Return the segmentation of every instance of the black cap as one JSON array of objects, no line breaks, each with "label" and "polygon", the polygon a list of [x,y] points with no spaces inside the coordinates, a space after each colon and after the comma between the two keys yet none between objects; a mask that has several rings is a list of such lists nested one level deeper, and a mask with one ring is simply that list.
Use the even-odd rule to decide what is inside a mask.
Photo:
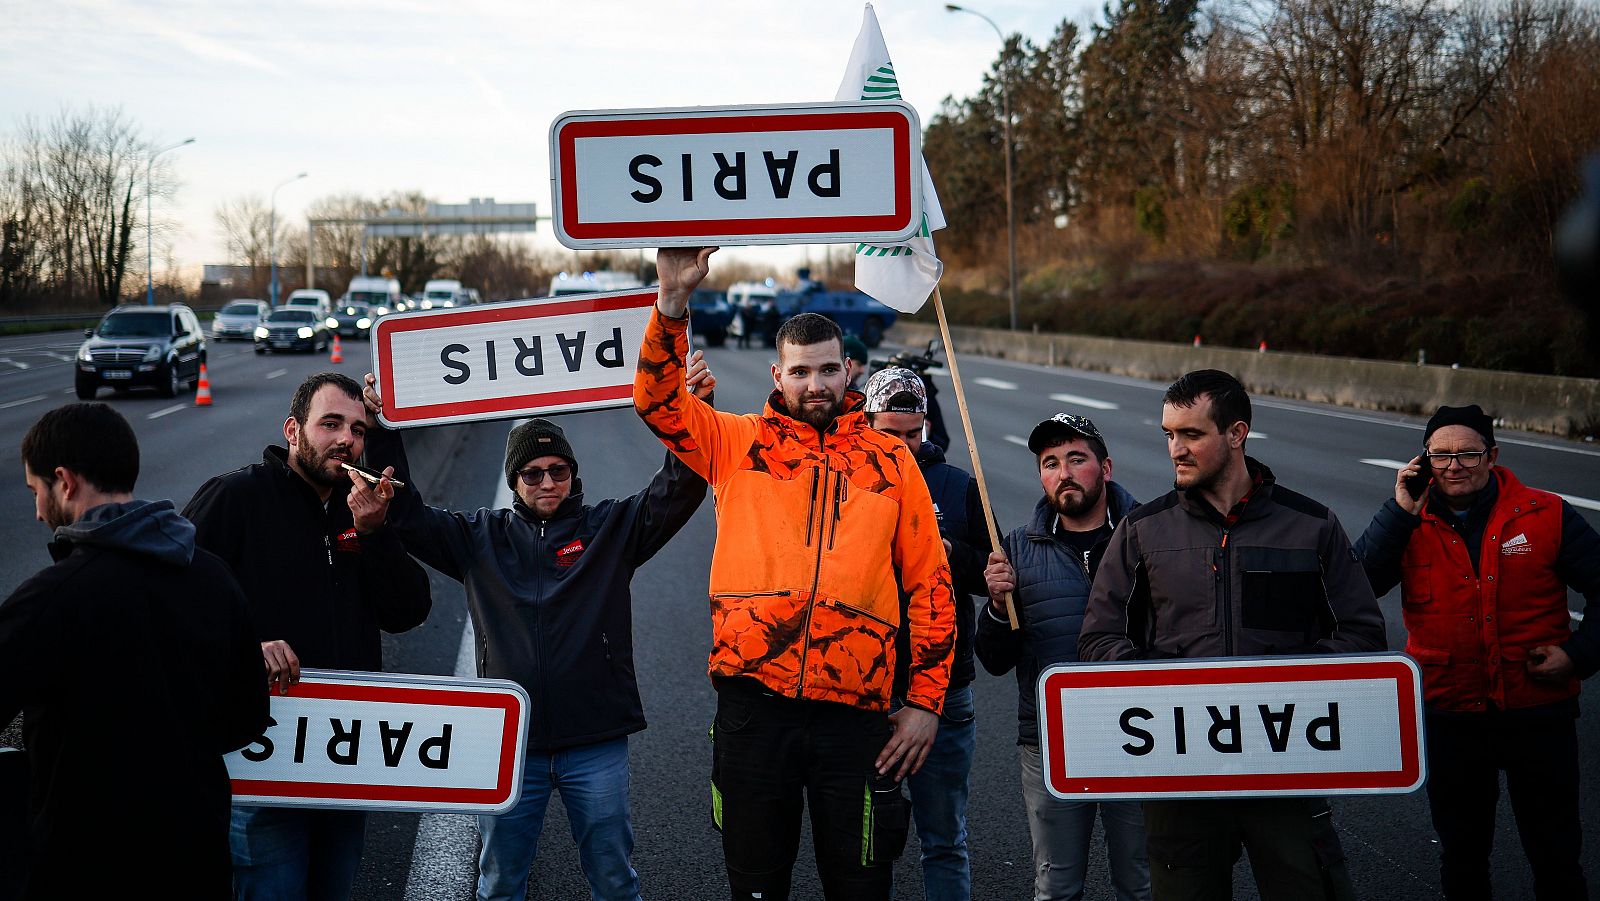
[{"label": "black cap", "polygon": [[1487,447],[1492,447],[1496,444],[1493,432],[1493,420],[1478,405],[1474,404],[1462,407],[1440,406],[1425,426],[1424,446],[1436,431],[1445,426],[1458,425],[1465,426],[1480,434],[1485,440]]},{"label": "black cap", "polygon": [[515,490],[516,474],[528,461],[547,455],[561,456],[571,464],[575,475],[578,467],[573,451],[561,428],[547,419],[535,418],[514,428],[508,436],[505,461],[505,473],[508,485]]},{"label": "black cap", "polygon": [[1028,449],[1036,455],[1045,449],[1060,443],[1065,438],[1074,437],[1097,440],[1104,443],[1104,438],[1089,418],[1063,412],[1041,422],[1032,431],[1028,440]]}]

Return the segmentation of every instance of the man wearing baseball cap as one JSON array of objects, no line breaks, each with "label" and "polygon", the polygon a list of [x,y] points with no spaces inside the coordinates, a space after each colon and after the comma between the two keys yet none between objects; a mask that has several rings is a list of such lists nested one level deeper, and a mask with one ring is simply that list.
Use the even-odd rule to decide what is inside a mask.
[{"label": "man wearing baseball cap", "polygon": [[[943,448],[923,438],[928,409],[926,387],[920,375],[909,369],[888,366],[866,380],[864,412],[870,427],[904,442],[914,455],[930,493],[951,572],[955,610],[955,642],[949,679],[935,737],[923,767],[908,778],[914,823],[920,843],[925,895],[928,901],[971,898],[966,818],[969,794],[968,778],[975,752],[976,726],[972,684],[976,675],[973,657],[974,605],[972,595],[984,595],[983,569],[991,544],[975,479],[965,471],[946,462]],[[896,635],[895,704],[902,704],[909,679],[910,637],[904,629]],[[910,598],[901,592],[902,620]]]},{"label": "man wearing baseball cap", "polygon": [[[692,516],[706,495],[706,482],[672,453],[644,491],[629,497],[584,503],[577,455],[561,427],[548,419],[533,419],[514,427],[507,439],[504,476],[514,494],[511,509],[453,512],[426,505],[411,479],[399,433],[378,427],[368,432],[367,455],[372,467],[392,465],[408,486],[397,493],[389,517],[409,552],[434,569],[463,583],[477,639],[477,675],[517,681],[531,699],[521,799],[511,812],[478,818],[482,840],[476,898],[482,901],[525,898],[549,796],[559,790],[594,899],[629,901],[640,898],[639,879],[630,862],[633,843],[629,798],[628,735],[646,728],[633,663],[630,583],[634,572],[666,544]],[[708,399],[716,380],[696,351],[685,382],[701,399]],[[370,373],[364,399],[375,417],[383,407]]]},{"label": "man wearing baseball cap", "polygon": [[[1036,704],[1036,685],[1040,672],[1052,664],[1076,662],[1079,636],[1095,572],[1118,523],[1138,505],[1131,494],[1111,479],[1113,468],[1103,437],[1090,419],[1062,412],[1037,424],[1027,442],[1035,458],[1043,493],[1029,522],[1001,539],[1002,548],[991,553],[985,573],[990,602],[978,617],[976,652],[979,659],[993,676],[1015,670],[1019,691],[1018,709],[1020,772],[1034,853],[1034,899],[1071,899],[1083,897],[1090,840],[1097,811],[1106,834],[1112,882],[1118,901],[1147,901],[1151,894],[1142,812],[1138,801],[1061,801],[1045,788]],[[1012,631],[1004,598],[1009,593],[1021,627]]]},{"label": "man wearing baseball cap", "polygon": [[[1377,594],[1400,586],[1408,653],[1422,664],[1431,814],[1440,843],[1442,889],[1448,899],[1487,899],[1490,895],[1489,859],[1502,769],[1539,900],[1586,898],[1579,808],[1577,718],[1579,683],[1600,668],[1600,534],[1560,496],[1526,487],[1499,461],[1492,420],[1478,405],[1439,408],[1425,427],[1423,452],[1398,471],[1393,492],[1355,546]],[[1588,615],[1573,632],[1567,602],[1568,587],[1585,595]]]}]

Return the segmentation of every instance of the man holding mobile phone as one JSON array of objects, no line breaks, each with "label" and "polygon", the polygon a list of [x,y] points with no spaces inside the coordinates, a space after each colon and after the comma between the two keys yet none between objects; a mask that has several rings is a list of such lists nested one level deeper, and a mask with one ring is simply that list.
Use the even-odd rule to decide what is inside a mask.
[{"label": "man holding mobile phone", "polygon": [[[1492,419],[1477,405],[1439,408],[1425,427],[1424,452],[1397,472],[1393,498],[1386,501],[1355,546],[1375,592],[1381,595],[1400,585],[1408,652],[1422,665],[1426,720],[1430,808],[1440,844],[1442,889],[1448,899],[1487,899],[1499,772],[1503,770],[1538,899],[1579,899],[1587,897],[1581,855],[1576,720],[1580,681],[1600,668],[1600,534],[1561,497],[1526,486],[1498,462]],[[1566,600],[1569,586],[1586,596],[1588,615],[1574,633]]]},{"label": "man holding mobile phone", "polygon": [[[650,483],[635,496],[585,502],[576,454],[563,429],[550,419],[534,418],[516,426],[508,435],[503,476],[514,494],[511,508],[455,512],[427,505],[414,485],[397,494],[391,519],[407,548],[426,564],[463,584],[477,640],[477,675],[514,680],[524,687],[537,714],[528,721],[522,796],[511,812],[478,818],[482,840],[476,896],[479,901],[509,901],[526,897],[549,798],[559,791],[594,899],[637,901],[640,883],[631,863],[633,840],[629,796],[628,736],[646,728],[633,662],[631,579],[688,522],[705,498],[707,483],[670,452]],[[409,472],[400,433],[379,427],[370,434],[368,461],[405,475]],[[698,398],[709,400],[716,380],[696,351],[686,383]],[[383,411],[374,376],[368,373],[365,400],[372,414]]]},{"label": "man holding mobile phone", "polygon": [[[380,632],[401,633],[423,623],[432,607],[427,577],[386,523],[393,488],[383,480],[376,486],[342,466],[361,460],[370,423],[357,381],[339,373],[325,372],[310,377],[296,389],[283,429],[286,446],[267,446],[262,461],[211,479],[198,490],[182,514],[195,524],[197,544],[227,561],[245,591],[267,669],[267,686],[284,694],[299,680],[302,667],[364,671],[382,670]],[[364,844],[365,812],[235,805],[230,835],[236,899],[337,899],[351,896]]]}]

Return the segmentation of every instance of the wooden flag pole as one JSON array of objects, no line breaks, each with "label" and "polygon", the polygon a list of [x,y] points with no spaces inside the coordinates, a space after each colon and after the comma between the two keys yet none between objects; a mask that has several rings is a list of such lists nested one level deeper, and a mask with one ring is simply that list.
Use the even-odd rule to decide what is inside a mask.
[{"label": "wooden flag pole", "polygon": [[[933,299],[947,360],[955,391],[960,416],[966,435],[973,466],[973,473],[977,482],[986,525],[990,536],[992,549],[1000,550],[1001,544],[981,464],[976,436],[971,423],[955,353],[938,285],[933,290]],[[1003,598],[1006,607],[1011,629],[1016,630],[1021,626],[1009,591]]]}]

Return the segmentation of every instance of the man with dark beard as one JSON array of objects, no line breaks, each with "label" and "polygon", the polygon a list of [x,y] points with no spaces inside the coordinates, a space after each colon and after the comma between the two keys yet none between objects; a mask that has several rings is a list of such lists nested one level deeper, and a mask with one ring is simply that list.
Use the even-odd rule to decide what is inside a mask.
[{"label": "man with dark beard", "polygon": [[[1044,496],[1037,503],[1031,521],[1002,538],[1001,549],[991,552],[985,573],[990,601],[978,619],[975,651],[985,668],[997,677],[1015,668],[1019,691],[1020,773],[1033,848],[1035,901],[1064,901],[1083,897],[1089,846],[1097,810],[1105,830],[1112,881],[1118,901],[1149,901],[1150,885],[1142,812],[1136,801],[1061,801],[1045,788],[1036,705],[1036,681],[1046,666],[1078,660],[1079,633],[1095,572],[1118,523],[1138,505],[1130,493],[1112,480],[1113,464],[1102,436],[1090,419],[1061,412],[1034,427],[1027,444],[1035,456]],[[1012,631],[1005,600],[1008,593],[1016,607],[1020,628]]]},{"label": "man with dark beard", "polygon": [[[827,899],[888,899],[894,863],[906,843],[910,812],[899,781],[919,769],[933,741],[947,686],[955,629],[950,576],[928,488],[906,443],[867,426],[861,393],[847,391],[840,329],[820,314],[799,314],[778,329],[772,391],[763,414],[735,415],[714,410],[687,389],[687,298],[709,270],[709,247],[659,251],[660,292],[643,340],[634,389],[635,410],[663,443],[715,489],[718,530],[709,582],[713,641],[708,669],[718,696],[713,738],[712,805],[734,899],[781,901],[788,896],[804,810],[809,803],[818,868]],[[897,631],[910,633],[904,708],[891,714]],[[902,615],[901,586],[909,597]]]},{"label": "man with dark beard", "polygon": [[[267,670],[267,683],[284,693],[299,680],[301,667],[365,671],[382,670],[380,632],[401,633],[424,622],[432,605],[427,577],[385,522],[394,488],[386,479],[374,487],[341,466],[361,460],[369,421],[359,384],[340,373],[314,374],[298,387],[282,429],[288,447],[267,446],[262,462],[213,478],[200,488],[183,513],[197,528],[197,543],[226,560],[246,592]],[[364,842],[365,813],[359,812],[240,806],[233,809],[230,837],[237,899],[346,899],[351,894]]]},{"label": "man with dark beard", "polygon": [[[1078,646],[1084,661],[1341,653],[1382,650],[1386,641],[1382,612],[1344,531],[1327,507],[1276,484],[1270,469],[1244,452],[1252,415],[1249,397],[1235,377],[1214,369],[1183,375],[1165,393],[1161,424],[1175,472],[1175,490],[1129,514],[1115,531],[1095,579]],[[1245,848],[1263,901],[1353,898],[1353,891],[1326,800],[1319,798],[1150,800],[1143,804],[1153,892],[1156,898],[1230,898],[1233,866]]]}]

